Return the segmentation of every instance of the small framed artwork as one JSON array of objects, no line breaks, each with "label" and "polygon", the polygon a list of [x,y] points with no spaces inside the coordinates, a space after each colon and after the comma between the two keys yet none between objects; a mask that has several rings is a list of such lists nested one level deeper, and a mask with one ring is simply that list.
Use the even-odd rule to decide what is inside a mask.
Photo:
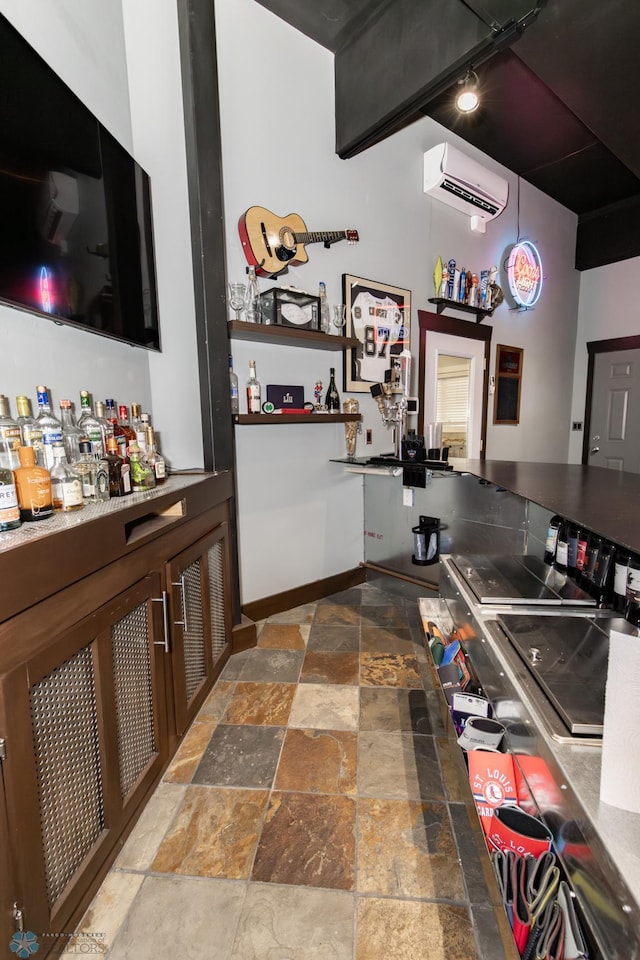
[{"label": "small framed artwork", "polygon": [[523,358],[523,349],[504,345],[497,345],[496,352],[496,368],[493,424],[518,425],[519,419]]},{"label": "small framed artwork", "polygon": [[343,278],[343,301],[346,306],[346,335],[359,341],[358,346],[349,348],[345,352],[344,391],[368,393],[372,384],[385,381],[385,373],[391,369],[394,380],[398,378],[401,352],[410,348],[411,294],[409,290],[345,274]]}]

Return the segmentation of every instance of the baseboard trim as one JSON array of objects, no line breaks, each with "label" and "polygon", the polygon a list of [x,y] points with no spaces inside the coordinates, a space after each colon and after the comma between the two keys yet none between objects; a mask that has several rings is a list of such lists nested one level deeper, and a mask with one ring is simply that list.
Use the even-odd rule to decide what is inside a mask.
[{"label": "baseboard trim", "polygon": [[231,651],[233,654],[255,647],[257,643],[257,630],[255,622],[251,619],[242,614],[240,623],[233,626],[232,633],[232,644]]},{"label": "baseboard trim", "polygon": [[242,612],[246,617],[255,622],[304,604],[312,602],[362,583],[366,581],[366,570],[360,565],[359,567],[276,594],[252,602],[242,606]]}]

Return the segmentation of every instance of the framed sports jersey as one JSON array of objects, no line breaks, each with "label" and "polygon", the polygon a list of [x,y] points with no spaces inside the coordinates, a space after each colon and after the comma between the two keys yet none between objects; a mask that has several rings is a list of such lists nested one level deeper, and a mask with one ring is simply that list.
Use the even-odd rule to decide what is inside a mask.
[{"label": "framed sports jersey", "polygon": [[343,301],[346,306],[346,335],[358,339],[359,345],[345,350],[344,391],[368,393],[372,383],[385,382],[385,374],[390,370],[392,379],[397,380],[402,351],[410,348],[411,294],[408,290],[345,274],[343,278]]}]

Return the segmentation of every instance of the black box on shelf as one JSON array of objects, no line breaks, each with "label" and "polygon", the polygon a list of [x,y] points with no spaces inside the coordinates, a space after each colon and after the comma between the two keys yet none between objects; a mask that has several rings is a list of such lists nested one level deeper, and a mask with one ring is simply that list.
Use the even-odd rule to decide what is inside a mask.
[{"label": "black box on shelf", "polygon": [[319,330],[319,297],[311,295],[301,291],[284,288],[274,287],[261,293],[262,318],[263,323],[288,326],[300,329]]}]

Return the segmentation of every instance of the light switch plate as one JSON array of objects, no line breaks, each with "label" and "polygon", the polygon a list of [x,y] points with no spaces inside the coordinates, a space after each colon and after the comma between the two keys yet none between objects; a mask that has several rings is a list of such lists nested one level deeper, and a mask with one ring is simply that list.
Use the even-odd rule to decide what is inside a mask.
[{"label": "light switch plate", "polygon": [[414,489],[410,487],[403,487],[403,505],[409,507],[414,507]]}]

